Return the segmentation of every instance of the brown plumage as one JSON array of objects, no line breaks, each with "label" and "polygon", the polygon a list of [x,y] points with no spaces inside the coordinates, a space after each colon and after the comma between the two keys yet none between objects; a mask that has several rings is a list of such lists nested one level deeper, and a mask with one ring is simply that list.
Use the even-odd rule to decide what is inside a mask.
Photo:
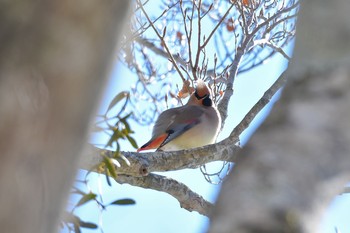
[{"label": "brown plumage", "polygon": [[160,114],[154,126],[151,139],[144,145],[137,152],[145,150],[154,149],[166,151],[170,151],[198,147],[214,143],[215,141],[221,125],[221,120],[220,115],[215,106],[211,98],[211,94],[210,90],[202,80],[198,80],[195,92],[192,93],[186,105],[166,110]]}]

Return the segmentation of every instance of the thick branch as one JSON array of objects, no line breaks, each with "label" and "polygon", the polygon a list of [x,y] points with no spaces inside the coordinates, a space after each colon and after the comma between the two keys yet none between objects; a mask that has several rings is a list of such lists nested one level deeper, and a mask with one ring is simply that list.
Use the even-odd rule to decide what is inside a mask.
[{"label": "thick branch", "polygon": [[124,175],[119,175],[116,179],[117,182],[122,183],[127,183],[131,185],[149,189],[151,189],[168,193],[179,201],[181,207],[189,211],[195,211],[203,215],[208,216],[213,206],[210,202],[206,201],[203,197],[198,194],[194,192],[184,184],[173,179],[163,176],[151,173],[147,176],[141,177],[135,177]]},{"label": "thick branch", "polygon": [[[239,148],[231,138],[228,138],[216,144],[208,145],[203,147],[186,150],[166,152],[161,151],[157,152],[140,153],[134,152],[122,152],[122,155],[129,160],[131,166],[128,166],[124,163],[116,169],[117,174],[125,174],[138,177],[141,176],[147,176],[150,172],[177,170],[188,168],[196,168],[204,164],[214,161],[230,161],[234,162],[236,159],[235,155]],[[95,148],[88,146],[84,156],[85,160],[80,168],[90,170],[95,165],[103,161],[101,154],[113,157],[114,151]]]}]

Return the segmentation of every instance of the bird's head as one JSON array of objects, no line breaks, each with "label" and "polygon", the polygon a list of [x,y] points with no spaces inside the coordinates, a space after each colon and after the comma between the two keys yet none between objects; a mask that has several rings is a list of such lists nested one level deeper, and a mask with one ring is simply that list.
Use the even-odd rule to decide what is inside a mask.
[{"label": "bird's head", "polygon": [[211,97],[211,91],[204,81],[200,79],[198,79],[196,83],[196,88],[194,92],[190,97],[190,98],[187,104],[201,105],[204,106],[211,107],[213,104]]}]

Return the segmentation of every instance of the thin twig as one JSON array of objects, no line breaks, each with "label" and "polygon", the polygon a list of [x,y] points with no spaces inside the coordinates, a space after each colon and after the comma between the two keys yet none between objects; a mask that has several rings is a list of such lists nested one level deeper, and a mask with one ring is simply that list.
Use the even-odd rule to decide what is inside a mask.
[{"label": "thin twig", "polygon": [[214,34],[218,28],[222,23],[223,21],[229,13],[231,9],[232,9],[234,5],[232,4],[229,8],[224,15],[217,24],[209,35],[208,37],[201,46],[201,48],[203,48],[207,45]]},{"label": "thin twig", "polygon": [[287,77],[284,71],[280,76],[274,83],[264,94],[260,99],[251,109],[242,120],[234,129],[231,133],[229,137],[232,138],[238,138],[244,130],[248,128],[250,124],[255,118],[257,114],[258,113],[269,103],[271,99],[276,93],[279,89],[285,85],[287,81]]},{"label": "thin twig", "polygon": [[[142,37],[137,37],[136,36],[135,41],[146,47],[152,51],[156,54],[161,56],[167,59],[168,60],[169,55],[161,49],[157,47],[154,43],[150,42],[149,40]],[[175,61],[180,64],[184,66],[188,65],[187,64],[179,55],[175,54],[176,55],[172,55]]]},{"label": "thin twig", "polygon": [[186,80],[183,75],[174,58],[171,52],[164,39],[164,36],[160,35],[160,34],[149,17],[147,13],[144,8],[140,2],[141,1],[137,1],[137,2],[140,6],[140,8],[145,15],[145,16],[152,27],[154,31],[158,37],[161,41],[169,56],[171,61],[174,66],[176,70],[180,76],[183,82],[187,81]]}]

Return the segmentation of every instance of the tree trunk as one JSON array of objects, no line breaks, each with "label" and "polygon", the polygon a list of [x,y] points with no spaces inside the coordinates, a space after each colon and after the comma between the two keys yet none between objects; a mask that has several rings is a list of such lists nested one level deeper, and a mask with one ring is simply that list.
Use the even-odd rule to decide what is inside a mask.
[{"label": "tree trunk", "polygon": [[0,224],[2,232],[21,233],[25,232],[36,233],[57,232],[60,215],[65,206],[66,200],[76,172],[82,146],[86,140],[89,126],[101,96],[101,92],[106,80],[107,72],[116,44],[126,18],[130,2],[126,0],[112,1],[81,0],[73,1],[45,1],[41,0],[23,1],[6,0],[0,3],[0,142],[0,207]]},{"label": "tree trunk", "polygon": [[348,13],[350,2],[346,0],[330,1],[309,0],[302,2],[300,14],[298,21],[295,56],[288,73],[290,79],[280,100],[276,105],[267,120],[254,136],[238,158],[240,158],[230,176],[223,186],[214,211],[209,232],[270,232],[318,232],[317,228],[323,212],[333,197],[339,193],[350,179],[349,169],[350,165],[350,107],[350,58],[350,17]]}]

